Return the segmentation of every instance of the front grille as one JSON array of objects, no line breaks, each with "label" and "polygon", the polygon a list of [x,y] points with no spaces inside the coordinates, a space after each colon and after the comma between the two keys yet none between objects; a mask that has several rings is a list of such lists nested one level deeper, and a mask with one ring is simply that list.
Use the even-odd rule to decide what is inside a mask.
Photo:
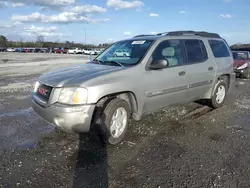
[{"label": "front grille", "polygon": [[52,92],[53,87],[48,86],[43,84],[40,84],[36,92],[36,95],[40,98],[46,101],[47,102],[49,100],[51,92]]}]

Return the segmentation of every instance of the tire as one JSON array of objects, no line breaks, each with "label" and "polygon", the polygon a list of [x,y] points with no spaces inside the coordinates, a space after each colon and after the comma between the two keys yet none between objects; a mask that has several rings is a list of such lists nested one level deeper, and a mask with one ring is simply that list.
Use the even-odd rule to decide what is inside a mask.
[{"label": "tire", "polygon": [[[125,134],[126,134],[129,122],[131,112],[128,103],[124,100],[117,98],[107,101],[106,106],[105,104],[101,110],[100,108],[101,112],[97,112],[97,116],[95,118],[95,125],[98,126],[97,130],[101,141],[103,145],[107,145],[108,144],[112,145],[116,145],[120,143],[124,138]],[[113,129],[111,124],[113,116],[117,111],[122,109],[125,115],[125,113],[127,114],[125,120],[124,119],[124,124],[121,129],[121,131],[118,135],[118,132],[114,131],[112,133],[112,129]],[[117,132],[117,135],[113,134]]]},{"label": "tire", "polygon": [[250,72],[249,68],[246,70],[247,71],[242,74],[242,78],[247,79],[249,79],[250,77]]},{"label": "tire", "polygon": [[127,55],[125,54],[123,54],[123,57],[127,57]]},{"label": "tire", "polygon": [[[216,84],[215,89],[213,93],[213,95],[209,102],[210,102],[210,106],[215,109],[220,107],[223,106],[224,103],[227,95],[228,89],[228,83],[224,80],[218,80],[218,82]],[[224,97],[222,93],[220,98],[218,95],[219,94],[218,91],[220,90],[222,91],[224,88]]]}]

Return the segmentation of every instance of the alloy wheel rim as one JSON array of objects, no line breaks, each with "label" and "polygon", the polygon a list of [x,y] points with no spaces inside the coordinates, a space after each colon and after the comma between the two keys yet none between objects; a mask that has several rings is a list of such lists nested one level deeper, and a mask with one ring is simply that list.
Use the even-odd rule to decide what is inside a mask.
[{"label": "alloy wheel rim", "polygon": [[127,111],[122,107],[118,107],[120,108],[116,109],[112,117],[110,124],[111,124],[110,129],[110,133],[112,136],[112,137],[116,138],[120,137],[123,133],[126,127],[127,121],[127,116],[128,118]]},{"label": "alloy wheel rim", "polygon": [[225,86],[222,85],[220,86],[219,87],[216,94],[216,102],[219,104],[221,104],[223,101],[225,97],[226,91]]}]

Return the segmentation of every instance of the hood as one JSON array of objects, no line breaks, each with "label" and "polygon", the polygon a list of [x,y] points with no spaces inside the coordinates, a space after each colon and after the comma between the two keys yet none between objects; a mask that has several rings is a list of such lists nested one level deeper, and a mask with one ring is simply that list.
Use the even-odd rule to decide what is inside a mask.
[{"label": "hood", "polygon": [[125,69],[124,67],[112,66],[95,64],[89,63],[91,64],[85,64],[73,66],[65,68],[58,69],[52,72],[50,72],[41,76],[40,75],[39,81],[47,85],[54,87],[65,87],[69,86],[70,87],[75,86],[79,86],[86,81],[93,78],[113,72],[119,71],[120,70]]},{"label": "hood", "polygon": [[233,68],[236,68],[242,65],[247,62],[250,62],[250,59],[246,59],[248,60],[234,60],[233,66],[235,67]]}]

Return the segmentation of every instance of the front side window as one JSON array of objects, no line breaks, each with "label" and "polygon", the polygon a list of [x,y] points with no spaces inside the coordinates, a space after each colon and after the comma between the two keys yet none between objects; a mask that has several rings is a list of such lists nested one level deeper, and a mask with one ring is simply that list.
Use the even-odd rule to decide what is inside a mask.
[{"label": "front side window", "polygon": [[250,57],[249,56],[249,52],[232,52],[234,60],[248,60]]},{"label": "front side window", "polygon": [[191,39],[189,40],[185,40],[185,46],[187,57],[187,63],[191,64],[194,63],[198,63],[206,61],[208,57],[206,49],[203,42],[200,40]]},{"label": "front side window", "polygon": [[93,60],[96,61],[100,63],[100,64],[104,64],[111,65],[109,64],[117,65],[128,66],[137,64],[144,56],[151,45],[154,41],[155,40],[127,40],[123,41],[120,41],[115,43],[109,47]]},{"label": "front side window", "polygon": [[217,40],[209,40],[209,44],[211,48],[215,58],[230,57],[230,53],[226,45],[223,41]]},{"label": "front side window", "polygon": [[180,65],[183,63],[181,43],[180,40],[167,40],[162,42],[156,47],[156,48],[152,56],[153,60],[158,59],[164,59],[168,60],[169,65],[167,66],[170,67]]}]

